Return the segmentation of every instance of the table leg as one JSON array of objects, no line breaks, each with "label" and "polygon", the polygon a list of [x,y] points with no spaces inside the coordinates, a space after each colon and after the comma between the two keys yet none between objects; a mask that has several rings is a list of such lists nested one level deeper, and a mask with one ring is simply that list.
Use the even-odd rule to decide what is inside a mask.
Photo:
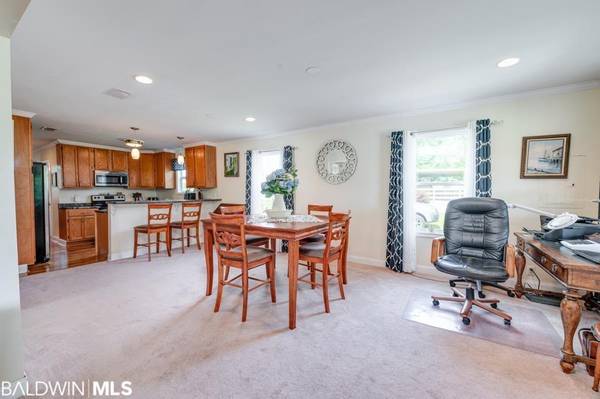
[{"label": "table leg", "polygon": [[582,309],[581,305],[579,301],[580,297],[576,290],[568,290],[560,304],[561,316],[564,332],[564,342],[561,350],[562,354],[560,365],[564,373],[570,373],[573,371],[576,361],[573,346],[573,339],[580,320],[581,319]]},{"label": "table leg", "polygon": [[[206,273],[207,277],[206,284],[206,296],[210,296],[212,292],[214,267],[213,264],[213,236],[211,231],[205,223],[203,227],[204,243],[204,251],[206,267]],[[183,240],[181,245],[184,245]]]},{"label": "table leg", "polygon": [[299,240],[290,240],[288,243],[288,271],[289,279],[288,277],[289,291],[289,329],[296,329],[296,310],[297,288],[298,261],[299,255]]},{"label": "table leg", "polygon": [[517,249],[515,257],[515,263],[517,275],[517,280],[514,289],[515,295],[520,299],[525,291],[522,282],[523,274],[525,270],[526,261],[525,257],[523,253],[520,249]]}]

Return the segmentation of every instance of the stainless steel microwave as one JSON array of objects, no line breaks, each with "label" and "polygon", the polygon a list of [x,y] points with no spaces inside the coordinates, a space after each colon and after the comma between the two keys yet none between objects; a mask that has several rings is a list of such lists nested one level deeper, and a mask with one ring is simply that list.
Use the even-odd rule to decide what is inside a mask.
[{"label": "stainless steel microwave", "polygon": [[123,172],[97,171],[95,171],[95,187],[128,187],[128,174]]}]

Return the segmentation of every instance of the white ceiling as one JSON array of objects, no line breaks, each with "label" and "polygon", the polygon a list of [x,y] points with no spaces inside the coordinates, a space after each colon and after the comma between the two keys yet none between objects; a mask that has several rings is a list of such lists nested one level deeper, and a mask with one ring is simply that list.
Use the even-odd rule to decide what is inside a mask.
[{"label": "white ceiling", "polygon": [[[175,146],[178,134],[186,137],[186,142],[218,141],[282,132],[300,128],[496,96],[600,78],[600,0],[509,0],[501,1],[433,0],[411,1],[389,0],[238,0],[226,1],[172,0],[168,1],[122,0],[85,1],[79,0],[33,0],[13,35],[13,107],[37,113],[33,126],[47,125],[61,129],[55,134],[36,132],[37,139],[62,138],[115,146],[119,137],[142,137],[150,148]],[[495,63],[508,56],[522,57],[519,66],[499,70]],[[101,94],[112,87],[132,92],[130,99],[120,100]],[[154,77],[154,85],[141,85],[131,78],[139,72]],[[312,64],[322,71],[314,76],[304,72]],[[258,118],[253,124],[243,121],[248,114]],[[128,126],[140,126],[140,133],[130,133]]]},{"label": "white ceiling", "polygon": [[30,0],[3,0],[2,3],[0,15],[0,36],[7,37],[11,36],[25,10]]}]

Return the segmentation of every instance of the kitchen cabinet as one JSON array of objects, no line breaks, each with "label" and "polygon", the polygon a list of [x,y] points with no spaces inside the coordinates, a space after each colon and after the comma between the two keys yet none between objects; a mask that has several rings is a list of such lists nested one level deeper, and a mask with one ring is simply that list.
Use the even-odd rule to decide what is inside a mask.
[{"label": "kitchen cabinet", "polygon": [[128,157],[128,163],[129,189],[135,189],[140,188],[140,159],[133,159],[132,157]]},{"label": "kitchen cabinet", "polygon": [[186,148],[185,162],[186,164],[186,175],[187,187],[202,188],[213,188],[217,186],[216,161],[216,147],[207,145],[203,145],[199,146]]},{"label": "kitchen cabinet", "polygon": [[89,188],[94,187],[93,166],[94,149],[87,147],[77,147],[77,177],[78,187],[85,188]]},{"label": "kitchen cabinet", "polygon": [[34,264],[36,259],[36,251],[33,184],[32,165],[32,142],[31,119],[26,117],[13,115],[14,139],[14,177],[15,199],[15,207],[18,257],[18,264]]},{"label": "kitchen cabinet", "polygon": [[59,209],[59,237],[67,242],[89,240],[93,240],[95,236],[96,225],[95,220],[95,208],[78,208],[76,209]]},{"label": "kitchen cabinet", "polygon": [[94,171],[94,149],[90,147],[84,147],[62,144],[57,145],[57,163],[61,166],[63,185],[64,188],[90,188],[94,186],[93,169]]},{"label": "kitchen cabinet", "polygon": [[65,188],[75,188],[78,186],[77,181],[77,146],[59,144],[61,145],[57,145],[57,163],[61,166],[62,174],[62,186]]},{"label": "kitchen cabinet", "polygon": [[111,150],[110,153],[111,162],[111,166],[110,170],[116,172],[128,172],[128,160],[130,153],[128,152]]},{"label": "kitchen cabinet", "polygon": [[107,171],[111,170],[110,163],[110,151],[106,149],[102,149],[96,148],[94,151],[94,170]]},{"label": "kitchen cabinet", "polygon": [[175,154],[170,152],[160,152],[154,154],[155,164],[155,187],[163,189],[175,189],[175,173],[172,168],[172,162],[175,157]]},{"label": "kitchen cabinet", "polygon": [[153,153],[141,153],[140,156],[140,188],[155,188],[155,162]]}]

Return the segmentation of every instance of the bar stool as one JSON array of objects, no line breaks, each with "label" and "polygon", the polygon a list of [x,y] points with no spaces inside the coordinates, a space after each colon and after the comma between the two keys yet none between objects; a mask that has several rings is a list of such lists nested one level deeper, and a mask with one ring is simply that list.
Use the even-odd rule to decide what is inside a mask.
[{"label": "bar stool", "polygon": [[[145,246],[148,250],[148,261],[151,261],[152,244],[156,244],[156,252],[160,252],[160,243],[166,243],[168,256],[171,256],[170,235],[170,225],[172,208],[172,204],[148,204],[148,209],[147,224],[134,227],[134,253],[133,257],[137,258],[137,250],[138,246]],[[144,243],[139,243],[138,238],[139,234],[147,234],[147,241]],[[152,234],[156,234],[156,241],[152,243],[151,238]],[[160,240],[160,235],[164,232],[165,234],[165,240]]]},{"label": "bar stool", "polygon": [[[172,248],[172,240],[182,241],[181,242],[182,253],[185,253],[185,249],[186,231],[187,233],[187,245],[189,248],[191,244],[190,239],[195,238],[198,249],[201,249],[201,245],[199,237],[199,227],[202,205],[202,201],[198,201],[196,202],[186,202],[182,203],[182,216],[181,220],[172,222],[170,225],[170,244]],[[173,232],[175,229],[180,230],[181,234],[177,237],[174,237]],[[193,236],[190,232],[191,229],[195,229],[195,233]]]}]

